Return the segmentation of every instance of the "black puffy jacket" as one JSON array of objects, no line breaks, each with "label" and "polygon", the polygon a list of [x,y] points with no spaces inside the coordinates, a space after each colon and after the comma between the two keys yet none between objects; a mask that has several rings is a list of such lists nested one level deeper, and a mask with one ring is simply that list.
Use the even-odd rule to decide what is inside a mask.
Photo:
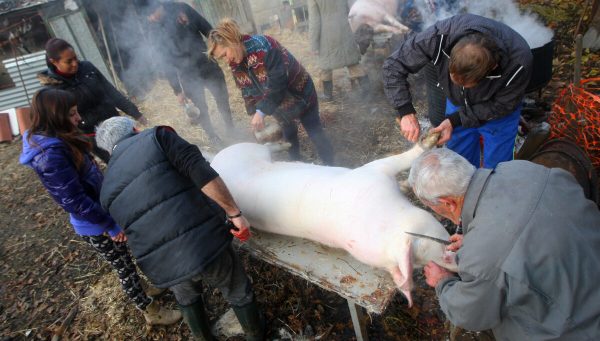
[{"label": "black puffy jacket", "polygon": [[196,184],[189,178],[180,174],[170,162],[157,139],[157,128],[152,128],[127,138],[119,142],[112,153],[100,195],[102,205],[123,229],[128,237],[128,244],[140,268],[157,287],[169,287],[197,275],[231,243],[232,236],[225,224],[225,212],[215,203],[202,193]]},{"label": "black puffy jacket", "polygon": [[53,87],[68,91],[75,95],[77,102],[77,107],[82,119],[79,127],[85,133],[93,133],[97,125],[103,121],[111,117],[118,116],[117,108],[136,119],[142,115],[134,104],[130,101],[113,86],[92,63],[85,61],[80,61],[77,73],[71,78],[62,77],[50,69],[37,74],[41,84],[49,87]]},{"label": "black puffy jacket", "polygon": [[[428,63],[434,63],[438,78],[438,86],[442,88],[447,98],[455,105],[460,107],[453,125],[461,125],[465,127],[477,127],[487,122],[510,114],[519,106],[523,98],[530,79],[532,68],[532,54],[529,46],[522,36],[505,24],[481,16],[470,14],[460,14],[438,22],[424,31],[410,35],[400,44],[398,49],[384,62],[383,71],[384,87],[386,95],[400,116],[415,112],[412,102],[407,79],[409,74],[418,72]],[[499,48],[500,58],[499,66],[473,88],[465,89],[451,81],[449,74],[450,53],[453,46],[464,36],[474,32],[479,32],[493,39]]]}]

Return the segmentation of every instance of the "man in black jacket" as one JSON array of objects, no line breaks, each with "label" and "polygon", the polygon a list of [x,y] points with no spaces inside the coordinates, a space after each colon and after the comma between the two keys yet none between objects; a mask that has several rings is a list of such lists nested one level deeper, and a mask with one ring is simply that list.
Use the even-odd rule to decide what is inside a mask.
[{"label": "man in black jacket", "polygon": [[526,41],[516,32],[502,23],[473,14],[462,14],[438,22],[424,31],[408,36],[385,62],[383,68],[384,88],[388,98],[397,111],[397,121],[405,138],[414,142],[419,136],[420,128],[412,101],[407,80],[408,75],[416,72],[431,62],[435,67],[439,83],[447,98],[446,109],[446,119],[433,130],[441,133],[439,144],[447,143],[448,147],[463,156],[478,168],[481,163],[480,137],[484,138],[483,167],[494,168],[499,162],[511,160],[520,114],[522,100],[531,75],[532,63],[531,51]]},{"label": "man in black jacket", "polygon": [[180,103],[184,105],[188,97],[200,111],[199,116],[191,117],[192,123],[200,124],[210,139],[220,140],[214,131],[210,120],[204,92],[205,88],[209,90],[215,99],[217,106],[228,131],[233,127],[228,93],[223,73],[218,64],[208,59],[206,55],[207,48],[202,36],[207,37],[212,28],[208,21],[186,3],[174,2],[170,3],[157,3],[150,5],[150,14],[148,18],[157,47],[157,50],[163,54],[163,59],[160,64]]},{"label": "man in black jacket", "polygon": [[193,335],[204,340],[213,340],[201,297],[202,289],[201,281],[219,289],[225,298],[232,306],[249,340],[262,340],[264,336],[264,326],[255,301],[250,281],[238,257],[231,246],[232,235],[244,241],[250,237],[249,224],[240,211],[223,181],[204,158],[196,146],[190,144],[181,138],[170,127],[155,127],[135,134],[133,120],[123,117],[117,117],[105,121],[98,128],[96,138],[98,145],[111,153],[111,159],[106,172],[100,196],[102,205],[123,229],[128,239],[128,244],[140,268],[156,287],[168,287],[173,291]]}]

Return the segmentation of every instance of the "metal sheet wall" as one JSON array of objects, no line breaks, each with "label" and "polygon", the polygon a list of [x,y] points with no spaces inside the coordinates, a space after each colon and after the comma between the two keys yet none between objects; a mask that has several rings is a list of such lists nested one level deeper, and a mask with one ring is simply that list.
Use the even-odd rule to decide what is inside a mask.
[{"label": "metal sheet wall", "polygon": [[13,81],[16,87],[0,91],[0,111],[13,108],[28,106],[33,95],[38,89],[42,87],[36,77],[39,72],[46,69],[45,58],[45,51],[39,52],[2,61]]}]

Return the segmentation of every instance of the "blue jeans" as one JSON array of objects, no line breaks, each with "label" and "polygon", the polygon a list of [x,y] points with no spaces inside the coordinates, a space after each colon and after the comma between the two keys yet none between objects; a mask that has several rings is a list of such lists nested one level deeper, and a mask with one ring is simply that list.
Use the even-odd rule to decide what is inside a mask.
[{"label": "blue jeans", "polygon": [[[447,143],[447,147],[456,152],[464,157],[477,168],[481,166],[492,169],[496,167],[498,163],[511,160],[513,159],[514,147],[522,106],[520,106],[512,113],[504,117],[492,120],[479,127],[471,128],[457,127],[453,130],[451,139]],[[445,116],[448,116],[456,112],[459,108],[447,99]],[[483,139],[483,162],[481,162],[481,158],[480,135]]]}]

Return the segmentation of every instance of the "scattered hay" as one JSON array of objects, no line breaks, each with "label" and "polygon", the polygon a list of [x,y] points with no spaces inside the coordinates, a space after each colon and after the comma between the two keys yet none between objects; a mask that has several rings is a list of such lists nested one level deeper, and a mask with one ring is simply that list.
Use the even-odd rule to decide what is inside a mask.
[{"label": "scattered hay", "polygon": [[[81,308],[80,317],[76,329],[83,339],[93,338],[112,339],[131,339],[164,340],[167,334],[166,327],[147,327],[142,313],[135,306],[124,293],[116,275],[110,272],[101,277],[96,283],[90,286],[86,295],[81,301]],[[170,339],[181,339],[183,332],[187,333],[187,327],[181,328],[181,321],[174,336],[173,332],[174,328],[170,328],[168,334]],[[175,300],[158,298],[160,303],[171,309],[176,308]]]}]

